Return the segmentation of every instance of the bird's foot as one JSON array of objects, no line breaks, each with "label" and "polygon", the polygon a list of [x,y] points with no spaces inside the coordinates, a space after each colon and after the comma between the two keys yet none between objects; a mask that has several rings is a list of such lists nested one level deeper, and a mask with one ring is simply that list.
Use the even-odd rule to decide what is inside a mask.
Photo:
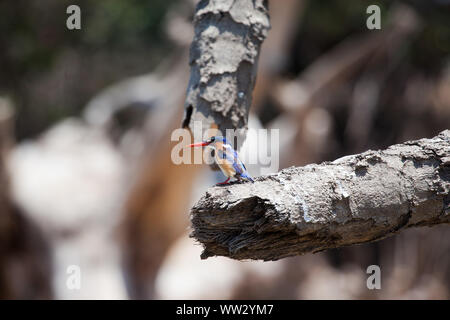
[{"label": "bird's foot", "polygon": [[232,178],[228,178],[226,181],[222,182],[216,184],[216,186],[228,184],[230,179]]}]

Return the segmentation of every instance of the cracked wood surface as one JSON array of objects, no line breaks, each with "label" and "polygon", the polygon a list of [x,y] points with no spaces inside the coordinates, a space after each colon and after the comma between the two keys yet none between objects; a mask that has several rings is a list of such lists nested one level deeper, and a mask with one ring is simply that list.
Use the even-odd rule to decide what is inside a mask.
[{"label": "cracked wood surface", "polygon": [[[185,100],[185,113],[182,126],[191,130],[195,141],[204,140],[206,130],[219,129],[224,136],[227,129],[235,129],[238,143],[237,149],[244,140],[247,126],[248,114],[252,99],[252,92],[255,84],[257,65],[261,45],[270,26],[267,0],[202,0],[197,4],[194,20],[195,35],[191,46],[190,57],[191,72]],[[193,123],[202,123],[201,128]]]},{"label": "cracked wood surface", "polygon": [[285,169],[278,173],[257,178],[255,183],[234,183],[230,185],[210,188],[191,210],[192,236],[205,246],[202,258],[213,256],[227,256],[234,259],[251,259],[276,260],[285,257],[378,240],[393,235],[404,228],[450,223],[450,130],[445,130],[432,139],[423,139],[394,145],[385,150],[371,151],[348,156],[329,162]]}]

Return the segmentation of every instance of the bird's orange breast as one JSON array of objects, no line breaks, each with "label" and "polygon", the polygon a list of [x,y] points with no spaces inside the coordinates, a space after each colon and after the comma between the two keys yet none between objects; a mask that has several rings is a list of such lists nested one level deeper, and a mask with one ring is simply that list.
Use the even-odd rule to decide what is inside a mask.
[{"label": "bird's orange breast", "polygon": [[227,177],[231,177],[235,176],[236,172],[233,166],[233,163],[228,160],[227,158],[223,158],[219,156],[219,150],[223,152],[227,152],[224,147],[222,142],[217,142],[216,145],[216,151],[215,155],[216,161],[221,170]]},{"label": "bird's orange breast", "polygon": [[224,159],[220,159],[220,163],[218,160],[218,164],[220,168],[224,174],[225,175],[229,177],[233,177],[236,173],[233,167],[233,166],[228,160]]}]

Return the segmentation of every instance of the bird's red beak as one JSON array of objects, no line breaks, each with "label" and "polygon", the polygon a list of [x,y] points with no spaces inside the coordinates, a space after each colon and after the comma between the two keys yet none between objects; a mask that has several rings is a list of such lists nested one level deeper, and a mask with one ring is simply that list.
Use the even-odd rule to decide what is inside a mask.
[{"label": "bird's red beak", "polygon": [[196,143],[188,145],[187,147],[201,147],[206,146],[210,143],[206,142],[199,142],[201,143]]}]

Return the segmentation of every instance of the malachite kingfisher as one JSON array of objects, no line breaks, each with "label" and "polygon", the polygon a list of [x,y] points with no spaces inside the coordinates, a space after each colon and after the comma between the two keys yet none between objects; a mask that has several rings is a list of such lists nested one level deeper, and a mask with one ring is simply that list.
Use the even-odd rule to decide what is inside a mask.
[{"label": "malachite kingfisher", "polygon": [[238,155],[231,145],[227,141],[225,137],[219,136],[214,136],[209,139],[205,141],[188,145],[187,147],[209,147],[215,149],[215,160],[219,167],[223,173],[227,178],[227,180],[217,184],[220,185],[227,184],[232,177],[241,180],[254,182],[253,178],[251,177],[242,161],[240,160]]}]

